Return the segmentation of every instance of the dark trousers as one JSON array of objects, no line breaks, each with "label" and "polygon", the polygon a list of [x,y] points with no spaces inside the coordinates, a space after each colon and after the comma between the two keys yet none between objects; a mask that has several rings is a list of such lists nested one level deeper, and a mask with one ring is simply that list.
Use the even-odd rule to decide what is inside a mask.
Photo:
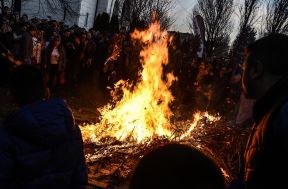
[{"label": "dark trousers", "polygon": [[238,178],[238,179],[233,180],[227,187],[226,189],[244,189],[244,185],[243,180]]},{"label": "dark trousers", "polygon": [[49,82],[48,82],[50,90],[53,93],[57,93],[59,84],[59,65],[57,64],[53,65],[55,64],[51,64],[50,66],[49,75]]}]

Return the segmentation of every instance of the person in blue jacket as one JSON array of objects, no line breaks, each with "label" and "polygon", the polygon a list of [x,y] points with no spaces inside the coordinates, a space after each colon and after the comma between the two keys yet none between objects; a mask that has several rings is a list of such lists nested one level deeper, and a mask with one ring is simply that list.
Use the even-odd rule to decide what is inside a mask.
[{"label": "person in blue jacket", "polygon": [[87,172],[83,150],[83,143],[79,127],[75,125],[72,113],[63,99],[44,100],[45,86],[42,72],[36,67],[29,65],[22,65],[15,70],[11,77],[10,85],[11,93],[19,105],[19,110],[9,116],[3,123],[0,128],[0,188],[7,189],[44,189],[85,188],[87,183]]}]

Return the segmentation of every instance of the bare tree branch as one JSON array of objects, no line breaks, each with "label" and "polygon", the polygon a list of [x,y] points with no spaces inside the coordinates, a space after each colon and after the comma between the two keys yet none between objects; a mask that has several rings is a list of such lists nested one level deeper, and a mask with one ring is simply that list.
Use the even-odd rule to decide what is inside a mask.
[{"label": "bare tree branch", "polygon": [[191,30],[194,28],[193,20],[196,15],[201,15],[204,20],[206,39],[206,52],[209,57],[214,55],[214,52],[220,52],[216,49],[224,44],[229,43],[229,37],[232,31],[232,27],[231,18],[233,11],[233,0],[198,0],[196,5],[192,11],[188,19]]},{"label": "bare tree branch", "polygon": [[241,4],[239,8],[240,16],[240,24],[239,31],[233,43],[231,51],[231,54],[234,65],[234,71],[237,69],[238,65],[243,63],[243,56],[244,48],[248,46],[247,45],[255,40],[256,36],[256,30],[254,29],[254,25],[257,20],[258,16],[258,11],[261,4],[261,0],[244,0],[243,4]]},{"label": "bare tree branch", "polygon": [[3,14],[4,11],[4,0],[0,0],[1,6],[1,10]]},{"label": "bare tree branch", "polygon": [[66,15],[69,15],[71,17],[79,15],[79,13],[73,6],[73,4],[75,4],[79,2],[76,0],[45,0],[47,4],[48,8],[48,10],[52,13],[57,14],[62,13],[63,15],[63,20],[67,19],[66,18]]},{"label": "bare tree branch", "polygon": [[248,26],[249,27],[253,27],[256,21],[258,16],[257,15],[262,0],[244,0],[244,4],[241,5],[239,9],[240,15],[240,32],[238,33],[242,33],[242,31],[246,30]]},{"label": "bare tree branch", "polygon": [[288,33],[288,1],[286,0],[268,0],[266,8],[267,13],[265,19],[265,34],[278,33]]},{"label": "bare tree branch", "polygon": [[121,15],[120,21],[122,26],[127,26],[131,28],[134,23],[131,22],[140,22],[140,21],[148,25],[152,22],[152,17],[153,12],[155,12],[158,20],[160,20],[160,21],[162,28],[168,29],[173,23],[174,21],[171,15],[169,14],[174,7],[174,4],[172,0],[125,0],[124,3]]}]

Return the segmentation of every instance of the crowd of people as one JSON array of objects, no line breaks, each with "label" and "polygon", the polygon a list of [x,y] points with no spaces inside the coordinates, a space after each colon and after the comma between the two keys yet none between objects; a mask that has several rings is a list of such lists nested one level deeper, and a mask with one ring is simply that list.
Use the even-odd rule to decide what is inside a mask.
[{"label": "crowd of people", "polygon": [[[0,40],[1,50],[0,67],[1,85],[9,84],[10,91],[20,109],[6,118],[0,128],[0,188],[86,188],[88,175],[85,162],[81,133],[78,127],[74,122],[72,113],[65,101],[60,98],[50,98],[51,94],[57,95],[60,87],[64,85],[71,89],[75,88],[82,81],[91,80],[98,71],[97,82],[105,88],[120,78],[135,79],[138,67],[131,67],[130,63],[133,59],[133,65],[137,65],[139,48],[131,49],[131,41],[127,32],[114,33],[100,32],[92,29],[88,31],[77,26],[69,27],[62,23],[53,20],[36,18],[29,20],[26,15],[13,14],[6,6],[0,17]],[[229,189],[287,188],[288,128],[287,114],[288,110],[287,74],[288,66],[288,36],[280,34],[272,34],[249,45],[246,50],[244,67],[242,77],[242,86],[245,97],[256,100],[253,114],[254,124],[244,156],[244,164],[239,179],[229,185]],[[138,163],[131,178],[130,189],[153,188],[194,188],[225,189],[225,184],[221,169],[209,158],[201,152],[191,147],[179,144],[170,144],[153,150],[145,155]],[[211,100],[210,87],[202,85],[219,77],[228,82],[232,79],[227,76],[233,72],[225,59],[215,60],[208,60],[206,65],[198,63],[187,65],[180,63],[177,68],[173,68],[178,59],[176,57],[172,67],[177,74],[186,80],[195,80],[200,92],[204,90],[206,98]],[[186,47],[175,57],[186,54],[185,60],[188,61],[191,48]],[[120,45],[121,50],[118,57],[110,56]],[[199,74],[194,74],[193,66],[198,65]],[[223,91],[227,84],[225,82],[220,85]],[[107,64],[107,60],[113,63]]]},{"label": "crowd of people", "polygon": [[[120,31],[103,30],[95,28],[88,31],[75,25],[71,27],[50,18],[44,19],[33,18],[29,20],[25,14],[20,17],[16,14],[11,12],[7,6],[1,16],[0,23],[1,67],[0,86],[7,85],[10,71],[11,71],[11,62],[15,65],[24,64],[31,64],[40,67],[45,73],[46,81],[52,95],[58,94],[61,90],[65,89],[74,90],[82,83],[93,83],[93,86],[98,86],[100,90],[105,91],[106,87],[113,88],[114,84],[121,79],[124,80],[136,81],[139,77],[138,73],[141,68],[139,57],[141,47],[132,42],[129,32],[122,28]],[[235,96],[234,100],[237,101],[240,95],[239,84],[237,90],[233,92],[233,86],[230,82],[233,72],[231,67],[227,58],[210,59],[207,61],[197,59],[197,41],[191,36],[182,37],[179,33],[171,33],[175,37],[169,48],[169,64],[167,70],[173,72],[178,79],[172,88],[177,104],[186,104],[191,101],[195,108],[199,109],[203,104],[210,109],[219,107],[219,105],[227,102],[231,96]],[[202,99],[189,100],[191,92],[198,97],[202,97]],[[222,91],[221,95],[217,91]],[[204,63],[199,64],[200,60]],[[192,44],[191,40],[195,40]],[[218,112],[222,108],[218,108]]]},{"label": "crowd of people", "polygon": [[70,27],[61,22],[55,20],[51,20],[51,18],[43,19],[34,18],[29,20],[25,14],[20,17],[12,13],[8,7],[5,7],[0,19],[1,63],[1,86],[7,84],[8,75],[12,65],[29,64],[37,66],[45,72],[46,81],[52,94],[57,94],[60,88],[64,86],[72,89],[78,86],[81,81],[86,80],[93,80],[103,88],[107,87],[112,79],[115,74],[115,67],[110,64],[108,69],[104,69],[104,64],[111,50],[112,40],[119,35],[125,35],[121,33],[116,34],[107,32],[102,32],[91,29],[88,31],[75,25]]}]

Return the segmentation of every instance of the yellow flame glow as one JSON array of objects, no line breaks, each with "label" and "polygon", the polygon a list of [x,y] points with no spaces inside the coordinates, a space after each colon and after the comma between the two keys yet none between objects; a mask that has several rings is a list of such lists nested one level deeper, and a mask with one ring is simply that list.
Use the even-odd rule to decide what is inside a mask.
[{"label": "yellow flame glow", "polygon": [[[164,76],[165,80],[163,80],[163,65],[168,65],[168,38],[167,32],[162,32],[159,23],[155,22],[145,31],[136,31],[131,35],[133,40],[141,41],[143,45],[143,49],[140,53],[141,62],[143,69],[141,76],[141,81],[130,91],[126,84],[122,86],[123,98],[114,105],[116,106],[108,105],[100,110],[102,119],[101,122],[93,126],[86,126],[84,130],[82,127],[82,132],[84,139],[88,135],[91,140],[97,140],[96,136],[107,137],[114,137],[121,141],[134,140],[138,142],[157,136],[171,136],[170,122],[169,120],[173,114],[168,106],[174,99],[169,89],[175,79],[175,77],[171,73]],[[121,85],[125,82],[121,81]]]},{"label": "yellow flame glow", "polygon": [[[82,134],[84,141],[98,142],[106,138],[113,137],[120,141],[130,142],[130,141],[139,143],[150,140],[154,137],[164,136],[168,138],[172,136],[172,131],[170,119],[173,114],[168,105],[174,100],[174,98],[169,90],[170,87],[176,79],[172,73],[164,74],[163,71],[163,65],[168,65],[168,42],[169,40],[167,32],[161,31],[159,22],[155,21],[146,31],[136,31],[130,35],[134,41],[140,41],[143,46],[143,49],[140,53],[140,58],[143,69],[141,75],[141,80],[132,89],[127,82],[121,81],[116,84],[117,87],[122,86],[123,97],[113,105],[109,104],[100,109],[101,117],[100,123],[90,125],[86,125],[81,127]],[[218,118],[209,115],[208,112],[197,112],[194,116],[194,120],[189,130],[182,135],[181,140],[187,137],[197,125],[200,120],[205,118],[212,122]]]},{"label": "yellow flame glow", "polygon": [[189,136],[193,130],[195,130],[196,127],[201,120],[205,118],[206,120],[207,118],[207,121],[211,123],[219,121],[222,118],[219,116],[213,116],[211,115],[207,112],[196,112],[193,116],[193,122],[191,124],[189,129],[188,130],[188,131],[181,135],[180,140],[182,140]]}]

